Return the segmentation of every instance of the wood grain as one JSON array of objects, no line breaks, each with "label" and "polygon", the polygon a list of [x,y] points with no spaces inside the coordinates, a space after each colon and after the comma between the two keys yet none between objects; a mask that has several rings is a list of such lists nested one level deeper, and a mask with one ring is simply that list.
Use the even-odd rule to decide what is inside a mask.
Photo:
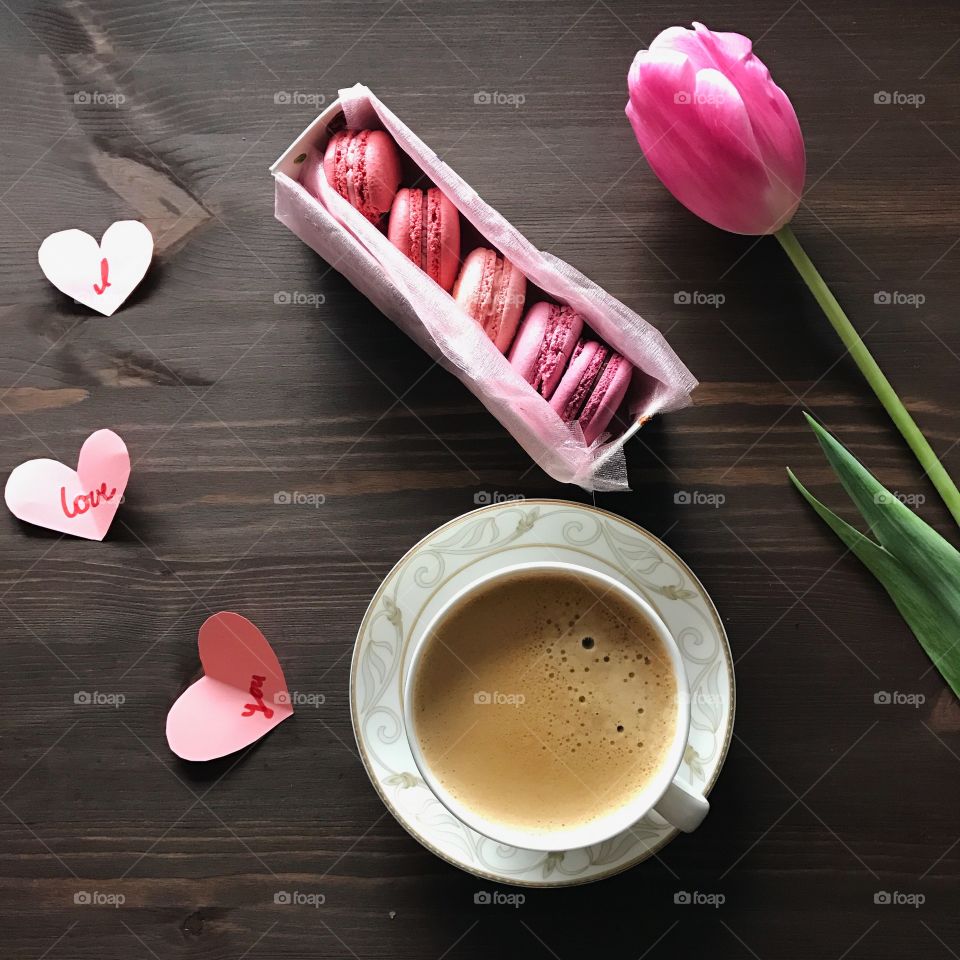
[{"label": "wood grain", "polygon": [[[521,957],[937,957],[960,953],[956,797],[960,783],[960,710],[882,592],[787,487],[787,464],[833,505],[844,501],[799,413],[815,412],[894,490],[926,498],[918,512],[951,538],[956,531],[774,241],[725,236],[681,210],[646,169],[623,114],[626,71],[634,53],[666,25],[694,20],[747,33],[794,101],[808,141],[808,192],[794,226],[947,465],[960,472],[956,387],[960,354],[958,213],[960,9],[944,0],[921,3],[654,3],[499,0],[484,5],[420,0],[154,0],[10,0],[0,6],[3,150],[0,154],[0,453],[4,471],[35,455],[73,460],[85,435],[107,425],[125,437],[135,463],[126,501],[105,544],[67,540],[0,517],[0,622],[7,680],[0,768],[0,920],[5,956],[18,958]],[[338,89],[361,80],[535,243],[572,263],[659,326],[702,383],[694,407],[650,424],[630,446],[631,494],[597,495],[596,502],[650,528],[688,560],[716,599],[738,660],[737,734],[704,828],[628,874],[582,889],[530,892],[519,910],[475,906],[481,882],[433,858],[385,814],[355,753],[346,693],[355,628],[378,581],[418,537],[472,507],[477,490],[592,499],[541,474],[480,404],[274,219],[268,165]],[[197,674],[196,627],[217,609],[236,609],[259,624],[297,685],[327,696],[239,757],[195,768],[170,757],[162,731],[168,705]],[[132,300],[109,321],[67,302],[38,273],[35,250],[46,233],[75,225],[96,234],[126,216],[146,219],[158,238],[158,259]],[[719,910],[673,905],[678,889],[724,893]],[[274,505],[277,490],[323,492],[318,510]],[[318,910],[274,905],[275,891],[323,892]],[[878,690],[923,694],[919,709],[875,706]],[[75,705],[78,690],[124,694],[119,709]],[[880,890],[924,894],[922,908],[874,905]],[[682,489],[724,494],[722,508],[676,504]],[[723,294],[719,309],[676,304],[680,290]],[[518,108],[475,105],[479,90],[522,94]],[[874,104],[882,90],[925,95],[919,108]],[[875,304],[879,290],[923,294],[922,307]],[[318,308],[275,303],[277,292],[323,294]],[[79,892],[124,896],[122,907],[75,904]]]}]

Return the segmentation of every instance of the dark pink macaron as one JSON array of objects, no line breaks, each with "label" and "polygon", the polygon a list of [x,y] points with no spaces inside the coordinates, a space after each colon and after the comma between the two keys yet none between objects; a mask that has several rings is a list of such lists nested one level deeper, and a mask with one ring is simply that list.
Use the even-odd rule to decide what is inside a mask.
[{"label": "dark pink macaron", "polygon": [[465,259],[453,290],[453,297],[464,310],[477,321],[502,353],[506,353],[514,337],[523,309],[526,291],[526,278],[510,261],[491,249],[481,247],[473,250]]},{"label": "dark pink macaron", "polygon": [[633,369],[629,361],[599,342],[581,340],[574,351],[567,369],[550,401],[551,406],[566,422],[579,421],[587,444],[591,444],[604,433],[625,397],[632,378]]},{"label": "dark pink macaron", "polygon": [[[402,173],[398,148],[392,138],[384,131],[376,130],[344,131],[335,134],[328,143],[323,159],[323,171],[327,180],[339,194],[375,225],[381,225],[383,215],[390,210],[400,182]],[[309,181],[318,171],[305,169],[300,180],[308,189],[312,189]]]},{"label": "dark pink macaron", "polygon": [[510,362],[522,377],[547,399],[551,398],[560,381],[570,357],[582,333],[584,324],[581,316],[568,306],[539,301],[528,312],[521,323],[509,356]]},{"label": "dark pink macaron", "polygon": [[388,224],[388,238],[396,247],[448,292],[452,289],[457,275],[460,249],[460,232],[459,211],[438,187],[429,189],[401,188],[393,201]]}]

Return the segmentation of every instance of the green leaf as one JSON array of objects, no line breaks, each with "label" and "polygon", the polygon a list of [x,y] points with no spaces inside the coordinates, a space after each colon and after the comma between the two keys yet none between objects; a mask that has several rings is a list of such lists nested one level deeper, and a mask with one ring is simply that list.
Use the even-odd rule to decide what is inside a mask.
[{"label": "green leaf", "polygon": [[829,462],[880,544],[896,557],[920,579],[960,623],[960,553],[938,533],[879,483],[853,455],[809,415],[805,414],[820,443]]},{"label": "green leaf", "polygon": [[[807,501],[839,538],[860,560],[882,584],[912,631],[956,695],[960,698],[960,621],[916,575],[883,546],[872,541],[830,510],[810,493],[788,467],[790,480]],[[831,441],[845,453],[845,449],[830,436]]]}]

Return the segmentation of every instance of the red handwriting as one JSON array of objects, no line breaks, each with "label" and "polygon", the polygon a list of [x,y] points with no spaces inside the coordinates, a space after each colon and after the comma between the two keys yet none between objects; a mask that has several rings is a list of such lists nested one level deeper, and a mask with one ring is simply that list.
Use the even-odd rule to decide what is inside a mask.
[{"label": "red handwriting", "polygon": [[71,519],[86,513],[89,509],[98,507],[101,502],[111,500],[116,493],[116,488],[111,489],[108,494],[106,487],[106,483],[102,483],[99,488],[86,494],[81,494],[73,498],[72,509],[67,503],[65,487],[61,487],[61,506],[66,517]]},{"label": "red handwriting", "polygon": [[100,265],[101,273],[101,284],[93,283],[93,288],[98,295],[102,295],[105,291],[107,287],[111,285],[108,279],[109,267],[107,258],[103,258]]},{"label": "red handwriting", "polygon": [[244,705],[245,709],[241,715],[245,717],[250,716],[257,712],[262,712],[267,719],[273,718],[274,710],[266,706],[263,700],[263,693],[262,686],[266,678],[261,676],[253,675],[251,679],[250,688],[250,693],[257,703],[253,704],[248,703]]}]

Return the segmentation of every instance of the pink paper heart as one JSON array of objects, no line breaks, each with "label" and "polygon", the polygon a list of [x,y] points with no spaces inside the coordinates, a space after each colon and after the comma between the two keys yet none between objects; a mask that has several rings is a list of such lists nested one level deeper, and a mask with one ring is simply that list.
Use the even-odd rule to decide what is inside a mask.
[{"label": "pink paper heart", "polygon": [[99,541],[105,536],[120,504],[130,474],[130,457],[123,440],[111,430],[101,429],[87,438],[81,449],[76,471],[57,461],[44,458],[27,461],[14,469],[7,480],[4,496],[9,510],[21,520],[60,532]]},{"label": "pink paper heart", "polygon": [[276,655],[259,629],[244,616],[225,611],[213,615],[204,622],[199,631],[199,652],[204,675],[181,694],[168,713],[166,727],[168,744],[174,753],[186,760],[206,761],[227,755],[248,746],[294,713],[284,676]]},{"label": "pink paper heart", "polygon": [[38,252],[38,261],[45,276],[61,292],[107,316],[111,316],[127,298],[141,281],[151,261],[154,243],[149,229],[140,221],[116,221],[105,232],[100,243],[84,231],[71,229],[52,234],[43,241]]}]

